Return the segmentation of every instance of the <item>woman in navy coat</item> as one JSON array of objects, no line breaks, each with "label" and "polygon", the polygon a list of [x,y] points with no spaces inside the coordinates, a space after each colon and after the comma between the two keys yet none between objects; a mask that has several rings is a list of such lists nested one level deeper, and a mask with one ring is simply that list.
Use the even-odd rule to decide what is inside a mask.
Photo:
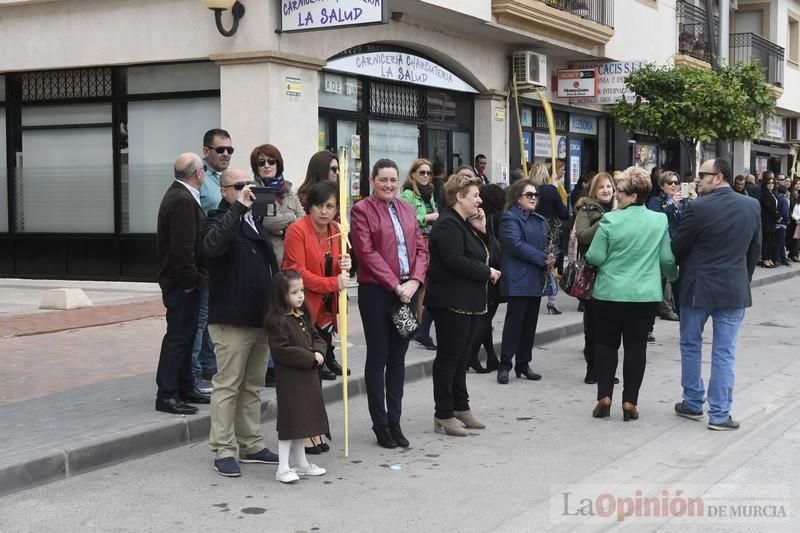
[{"label": "woman in navy coat", "polygon": [[501,357],[497,378],[498,383],[507,384],[512,366],[512,358],[516,358],[514,368],[516,375],[531,380],[538,380],[542,377],[530,368],[540,305],[544,287],[544,278],[546,270],[555,263],[555,255],[545,255],[548,239],[548,224],[545,218],[535,211],[538,203],[538,193],[532,180],[522,179],[510,186],[507,191],[507,209],[500,223],[500,239],[502,246],[502,263],[501,294],[508,297],[508,301],[502,338]]}]

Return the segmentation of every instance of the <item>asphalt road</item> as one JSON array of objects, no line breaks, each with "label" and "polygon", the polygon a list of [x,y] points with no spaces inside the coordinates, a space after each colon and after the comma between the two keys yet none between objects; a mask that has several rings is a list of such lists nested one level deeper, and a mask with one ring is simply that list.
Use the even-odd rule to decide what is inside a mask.
[{"label": "asphalt road", "polygon": [[[403,427],[412,447],[407,450],[385,450],[375,446],[363,396],[350,402],[350,458],[342,457],[342,403],[328,405],[335,441],[331,452],[310,459],[329,470],[327,475],[284,486],[274,480],[275,465],[244,465],[241,479],[224,479],[212,470],[212,455],[203,442],[0,498],[0,531],[460,531],[625,530],[636,531],[796,531],[800,515],[800,411],[795,407],[800,399],[800,340],[796,322],[800,285],[789,281],[754,290],[755,307],[749,310],[740,338],[733,416],[743,424],[739,432],[713,432],[700,423],[675,416],[671,406],[680,399],[680,366],[676,323],[656,321],[657,343],[648,349],[648,366],[640,398],[640,420],[622,423],[618,389],[610,420],[591,419],[596,388],[583,384],[582,338],[574,337],[535,349],[534,368],[545,376],[540,383],[513,379],[507,387],[496,384],[493,375],[469,375],[472,411],[489,427],[461,439],[433,433],[432,387],[429,378],[406,385]],[[636,505],[637,492],[658,495],[663,514],[639,501],[639,516],[626,516]],[[277,446],[274,426],[264,427],[269,447]],[[676,516],[691,506],[693,516]],[[710,350],[710,323],[705,346]]]}]

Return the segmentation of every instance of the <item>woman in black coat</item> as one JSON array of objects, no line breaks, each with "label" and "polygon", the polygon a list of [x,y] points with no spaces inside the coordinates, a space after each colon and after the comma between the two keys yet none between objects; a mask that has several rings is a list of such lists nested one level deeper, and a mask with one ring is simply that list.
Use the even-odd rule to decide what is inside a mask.
[{"label": "woman in black coat", "polygon": [[775,194],[775,189],[776,183],[774,177],[769,176],[762,181],[760,198],[762,226],[762,259],[760,263],[762,267],[771,268],[775,267],[774,261],[777,255],[775,236],[776,224],[780,219],[780,215],[778,211],[778,200]]},{"label": "woman in black coat", "polygon": [[487,283],[497,283],[501,272],[488,264],[493,238],[486,233],[486,219],[479,194],[480,178],[452,175],[445,185],[446,207],[442,211],[429,236],[429,251],[430,259],[424,305],[433,317],[437,334],[437,348],[433,366],[433,381],[435,406],[434,429],[452,436],[466,436],[465,426],[472,429],[485,429],[484,425],[475,418],[470,409],[466,381],[466,371],[469,355],[468,347],[471,336],[487,311]]}]

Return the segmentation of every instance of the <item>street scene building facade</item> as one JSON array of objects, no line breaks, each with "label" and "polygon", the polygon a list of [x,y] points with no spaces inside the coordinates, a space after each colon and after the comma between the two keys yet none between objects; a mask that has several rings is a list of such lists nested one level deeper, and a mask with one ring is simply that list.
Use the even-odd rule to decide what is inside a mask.
[{"label": "street scene building facade", "polygon": [[[547,122],[539,94],[523,82],[516,100],[510,78],[525,75],[541,86],[554,111],[557,157],[567,165],[567,183],[576,183],[580,175],[635,165],[690,170],[677,142],[622,130],[612,118],[613,102],[624,94],[624,77],[643,64],[689,64],[708,69],[705,0],[353,0],[345,2],[241,1],[245,9],[232,36],[221,35],[234,24],[230,10],[221,13],[221,31],[203,1],[0,0],[0,127],[0,276],[124,280],[154,280],[156,214],[162,193],[172,179],[172,163],[177,153],[202,150],[202,132],[218,126],[230,131],[235,145],[232,166],[246,168],[252,147],[271,142],[283,152],[286,179],[299,186],[310,156],[318,150],[347,148],[351,203],[369,194],[368,171],[383,156],[397,161],[403,176],[413,160],[421,156],[442,164],[449,173],[483,153],[488,159],[487,173],[493,182],[504,183],[523,160],[541,163],[552,156]],[[759,62],[779,97],[776,116],[765,123],[761,138],[731,144],[734,174],[770,170],[790,174],[800,113],[800,1],[731,1],[729,61]],[[580,72],[594,73],[594,87],[584,88]],[[702,160],[715,155],[713,143],[702,147]]]}]

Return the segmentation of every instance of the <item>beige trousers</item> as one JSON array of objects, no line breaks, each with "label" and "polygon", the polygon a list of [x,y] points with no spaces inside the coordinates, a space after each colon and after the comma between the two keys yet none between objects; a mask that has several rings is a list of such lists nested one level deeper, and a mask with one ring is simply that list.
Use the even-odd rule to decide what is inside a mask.
[{"label": "beige trousers", "polygon": [[210,408],[211,423],[209,444],[217,459],[237,456],[237,443],[239,455],[243,455],[255,453],[265,448],[261,427],[261,404],[260,391],[264,386],[268,352],[266,333],[263,329],[216,324],[208,324],[209,334],[214,344],[217,363],[217,372],[212,379],[213,389]]}]

